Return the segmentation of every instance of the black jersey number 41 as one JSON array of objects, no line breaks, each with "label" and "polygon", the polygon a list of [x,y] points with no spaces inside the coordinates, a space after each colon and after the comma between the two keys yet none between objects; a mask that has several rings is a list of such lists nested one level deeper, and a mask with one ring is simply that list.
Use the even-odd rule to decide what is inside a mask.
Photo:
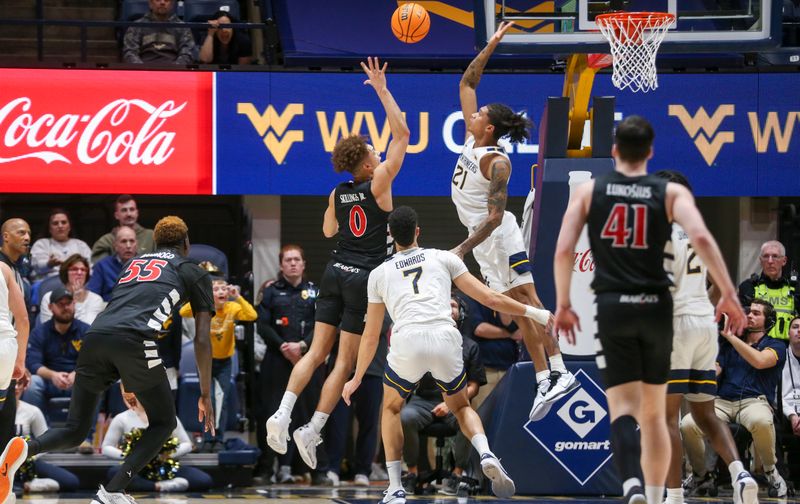
[{"label": "black jersey number 41", "polygon": [[133,259],[117,284],[125,284],[133,281],[142,282],[148,282],[157,280],[161,276],[163,269],[167,264],[167,260],[157,259]]}]

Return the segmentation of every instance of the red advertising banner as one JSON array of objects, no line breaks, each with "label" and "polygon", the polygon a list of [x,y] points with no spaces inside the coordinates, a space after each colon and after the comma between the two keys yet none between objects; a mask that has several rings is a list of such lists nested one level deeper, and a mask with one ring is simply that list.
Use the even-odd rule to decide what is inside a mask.
[{"label": "red advertising banner", "polygon": [[0,192],[61,193],[212,194],[212,73],[125,71],[37,70],[1,69],[0,77]]}]

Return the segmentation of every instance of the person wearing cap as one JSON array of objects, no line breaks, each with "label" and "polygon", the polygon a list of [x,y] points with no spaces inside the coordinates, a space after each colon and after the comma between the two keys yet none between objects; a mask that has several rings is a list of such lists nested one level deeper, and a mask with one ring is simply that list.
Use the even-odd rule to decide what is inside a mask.
[{"label": "person wearing cap", "polygon": [[[59,286],[51,292],[49,308],[52,313],[52,318],[34,329],[30,334],[26,360],[26,366],[32,375],[31,385],[22,397],[24,401],[37,407],[46,413],[48,400],[58,397],[70,397],[75,377],[75,371],[82,342],[90,326],[75,318],[75,302],[72,293],[63,286]],[[92,432],[79,449],[82,453],[92,453],[91,441]]]}]

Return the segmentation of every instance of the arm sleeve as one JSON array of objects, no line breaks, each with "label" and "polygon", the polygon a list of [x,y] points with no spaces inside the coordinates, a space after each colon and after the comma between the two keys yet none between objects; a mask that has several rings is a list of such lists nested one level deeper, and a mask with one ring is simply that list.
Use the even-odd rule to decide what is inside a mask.
[{"label": "arm sleeve", "polygon": [[190,30],[182,28],[179,31],[179,53],[175,63],[178,64],[193,64],[196,60],[196,47],[195,42]]},{"label": "arm sleeve", "polygon": [[383,283],[384,278],[383,267],[379,266],[372,271],[369,276],[367,289],[368,293],[368,303],[382,303],[384,302],[382,294],[384,287]]},{"label": "arm sleeve", "polygon": [[43,413],[38,407],[33,406],[33,417],[31,421],[30,430],[35,439],[45,433],[48,429],[47,423]]},{"label": "arm sleeve", "polygon": [[787,420],[795,411],[793,401],[790,399],[793,394],[793,384],[790,378],[789,368],[791,365],[791,361],[787,359],[782,372],[782,385],[783,397],[781,402],[782,406],[782,411]]},{"label": "arm sleeve", "polygon": [[188,435],[180,420],[176,418],[177,425],[172,435],[178,439],[179,445],[172,456],[177,459],[191,452],[193,447],[191,439]]},{"label": "arm sleeve", "polygon": [[211,283],[208,273],[195,264],[187,262],[181,265],[180,269],[180,273],[187,288],[189,293],[189,299],[193,313],[202,312],[210,312],[213,316],[214,312],[214,304]]},{"label": "arm sleeve", "polygon": [[189,318],[193,317],[193,311],[192,313],[191,303],[186,303],[181,307],[179,311],[179,315],[184,318]]},{"label": "arm sleeve", "polygon": [[276,350],[280,348],[284,341],[272,326],[271,306],[274,289],[268,287],[263,290],[262,302],[258,305],[257,313],[258,315],[256,322],[259,335],[263,338],[268,347]]},{"label": "arm sleeve", "polygon": [[26,359],[26,366],[33,376],[37,373],[38,369],[43,366],[43,336],[42,336],[44,325],[41,325],[31,333],[28,345]]},{"label": "arm sleeve", "polygon": [[[91,260],[92,264],[96,264],[100,260],[105,257],[111,255],[113,240],[113,236],[111,233],[107,233],[99,238],[92,246],[91,255]],[[135,62],[126,60],[128,62],[141,63],[141,60]],[[126,33],[126,44],[128,35]],[[130,32],[132,28],[127,31]],[[137,52],[137,59],[138,57],[138,50]]]},{"label": "arm sleeve", "polygon": [[50,254],[48,247],[47,248],[48,241],[46,238],[35,241],[31,249],[31,262],[37,274],[42,275],[48,272],[51,268],[47,266]]},{"label": "arm sleeve", "polygon": [[257,320],[257,314],[255,310],[251,304],[243,297],[239,296],[240,297],[234,301],[242,308],[235,313],[235,319],[239,321],[251,322]]},{"label": "arm sleeve", "polygon": [[123,459],[124,457],[121,450],[117,447],[124,433],[123,414],[119,414],[113,418],[103,439],[102,444],[102,454],[110,458],[117,459]]},{"label": "arm sleeve", "polygon": [[441,250],[439,254],[440,259],[450,273],[451,279],[454,279],[469,271],[468,269],[463,261],[457,256],[451,252]]},{"label": "arm sleeve", "polygon": [[781,341],[776,339],[771,339],[766,347],[773,349],[777,357],[777,362],[776,364],[777,368],[782,370],[783,366],[786,361],[786,354],[787,348],[785,344]]}]

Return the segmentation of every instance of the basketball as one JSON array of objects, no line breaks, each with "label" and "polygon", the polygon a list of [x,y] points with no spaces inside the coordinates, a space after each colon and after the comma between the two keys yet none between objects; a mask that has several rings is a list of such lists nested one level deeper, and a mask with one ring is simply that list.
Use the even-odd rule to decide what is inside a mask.
[{"label": "basketball", "polygon": [[394,12],[391,19],[391,25],[394,35],[401,41],[409,44],[418,42],[424,38],[428,33],[430,28],[430,17],[426,9],[417,3],[406,3],[397,8]]}]

